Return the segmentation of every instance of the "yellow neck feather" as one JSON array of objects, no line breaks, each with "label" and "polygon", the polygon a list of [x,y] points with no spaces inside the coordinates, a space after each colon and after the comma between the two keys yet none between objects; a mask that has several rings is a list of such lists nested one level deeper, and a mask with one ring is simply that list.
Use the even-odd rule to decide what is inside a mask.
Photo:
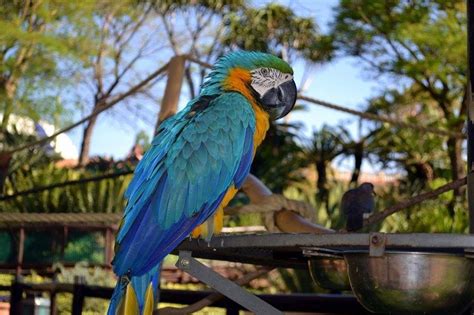
[{"label": "yellow neck feather", "polygon": [[255,113],[256,123],[256,129],[254,135],[254,155],[256,150],[256,149],[261,143],[265,137],[267,131],[269,127],[269,116],[256,102],[254,97],[247,87],[251,80],[251,76],[250,72],[244,69],[240,68],[235,68],[229,71],[229,75],[224,83],[224,89],[238,92],[245,96],[250,102]]}]

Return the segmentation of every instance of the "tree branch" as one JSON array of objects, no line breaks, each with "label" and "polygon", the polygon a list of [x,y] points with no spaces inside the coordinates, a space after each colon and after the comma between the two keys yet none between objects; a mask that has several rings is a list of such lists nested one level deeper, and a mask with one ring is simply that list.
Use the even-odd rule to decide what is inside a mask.
[{"label": "tree branch", "polygon": [[381,222],[387,217],[397,212],[408,208],[429,199],[433,199],[439,195],[448,191],[454,190],[467,184],[467,177],[463,177],[440,187],[436,189],[416,196],[401,202],[400,202],[393,206],[387,208],[383,211],[375,214],[364,220],[364,227],[370,225]]}]

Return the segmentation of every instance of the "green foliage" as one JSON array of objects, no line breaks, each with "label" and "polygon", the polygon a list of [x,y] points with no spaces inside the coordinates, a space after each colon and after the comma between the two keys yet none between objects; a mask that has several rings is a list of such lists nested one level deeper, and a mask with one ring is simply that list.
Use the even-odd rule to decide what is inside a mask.
[{"label": "green foliage", "polygon": [[[300,182],[284,190],[284,196],[291,199],[303,201],[308,203],[314,207],[316,211],[315,215],[316,223],[329,228],[337,230],[345,226],[345,221],[343,215],[340,211],[340,203],[343,193],[349,188],[348,184],[338,181],[331,177],[326,184],[329,192],[327,202],[323,202],[319,194],[315,194],[314,191],[317,191],[316,187],[316,183],[306,182]],[[307,171],[313,172],[315,168],[311,168]]]},{"label": "green foliage", "polygon": [[47,119],[62,112],[62,106],[55,106],[46,107],[41,104],[49,98],[57,96],[48,92],[42,93],[43,88],[55,89],[57,91],[64,87],[64,83],[69,82],[68,77],[59,75],[61,70],[59,65],[73,59],[80,60],[93,46],[93,42],[88,35],[71,31],[71,25],[84,25],[85,16],[91,16],[95,5],[88,1],[81,3],[66,1],[53,1],[48,0],[29,3],[29,5],[22,1],[2,1],[0,8],[0,26],[2,30],[0,37],[0,73],[2,78],[0,82],[0,107],[3,112],[2,131],[6,128],[10,114],[26,115],[34,119],[38,118]]},{"label": "green foliage", "polygon": [[[464,1],[448,1],[444,2],[426,1],[364,1],[342,1],[336,12],[336,20],[333,26],[333,37],[340,52],[357,57],[364,61],[368,70],[375,75],[401,80],[396,92],[388,90],[381,98],[390,103],[390,111],[400,112],[410,99],[409,104],[415,111],[418,105],[424,108],[423,115],[417,115],[412,118],[425,124],[455,131],[461,131],[465,117],[464,97],[467,79],[466,14]],[[460,163],[460,148],[455,148],[455,143],[447,141],[447,146],[450,153],[450,162],[453,168],[455,163]],[[428,111],[432,115],[425,115]],[[425,152],[426,156],[431,152]]]},{"label": "green foliage", "polygon": [[328,125],[324,125],[320,130],[313,130],[312,136],[309,140],[306,152],[309,160],[314,163],[325,163],[327,166],[332,160],[343,152],[343,144],[339,138],[338,131]]},{"label": "green foliage", "polygon": [[[99,232],[82,231],[76,229],[70,228],[67,235],[67,239],[63,250],[64,238],[64,232],[62,228],[38,229],[29,228],[25,230],[24,257],[24,263],[49,264],[58,262],[71,263],[76,263],[82,261],[99,265],[104,264],[105,260],[104,254],[105,242],[103,233]],[[10,231],[0,231],[0,245],[4,249],[0,254],[0,262],[5,263],[15,263],[17,256],[17,233]]]},{"label": "green foliage", "polygon": [[[407,176],[410,181],[419,181],[423,189],[427,182],[438,176],[442,176],[448,172],[450,167],[448,153],[443,149],[443,137],[426,132],[421,137],[413,136],[413,131],[408,128],[378,123],[374,131],[374,136],[369,144],[370,150],[373,154],[374,162],[380,162],[385,166],[402,168],[407,172]],[[410,88],[402,92],[394,90],[387,91],[382,95],[371,100],[368,111],[380,115],[396,115],[404,120],[415,124],[419,121],[423,121],[423,125],[436,128],[443,115],[433,106],[430,97],[424,93]]]},{"label": "green foliage", "polygon": [[[132,176],[121,176],[119,177],[81,184],[77,184],[22,196],[6,201],[2,201],[4,211],[13,212],[98,212],[106,213],[121,212],[126,204],[123,195]],[[57,168],[53,163],[40,168],[32,168],[26,165],[11,175],[6,182],[6,193],[10,194],[40,186],[65,182],[65,181],[78,180],[104,174],[90,171],[85,171],[61,168]]]},{"label": "green foliage", "polygon": [[[87,263],[78,263],[72,268],[66,268],[60,264],[55,264],[54,269],[58,271],[56,278],[59,283],[74,283],[76,277],[83,277],[86,283],[90,285],[106,286],[111,287],[115,286],[115,278],[110,270],[105,270],[101,268],[92,268],[87,265]],[[108,302],[107,300],[94,298],[86,298],[84,306],[83,314],[103,314],[107,311]],[[62,294],[57,296],[58,310],[60,314],[71,314],[72,294]]]},{"label": "green foliage", "polygon": [[17,248],[15,245],[15,235],[10,231],[0,231],[0,245],[2,249],[2,251],[0,251],[0,262],[5,263],[15,263],[17,259]]},{"label": "green foliage", "polygon": [[135,145],[140,145],[143,150],[143,151],[147,151],[150,148],[151,144],[151,140],[148,134],[143,130],[141,130],[136,136],[135,141]]},{"label": "green foliage", "polygon": [[104,251],[105,245],[105,241],[103,233],[86,231],[72,230],[68,233],[66,246],[64,249],[64,256],[62,257],[62,261],[67,262],[71,262],[86,261],[90,263],[103,264],[105,260]]},{"label": "green foliage", "polygon": [[328,184],[328,169],[332,161],[338,156],[344,152],[344,145],[339,137],[337,131],[333,128],[325,125],[319,130],[314,130],[311,139],[309,139],[307,147],[305,151],[307,160],[314,165],[317,173],[317,196],[320,201],[329,207],[329,198],[330,192]]},{"label": "green foliage", "polygon": [[[393,232],[412,233],[419,232],[442,233],[467,233],[469,225],[466,200],[458,200],[453,213],[449,207],[453,196],[453,192],[448,192],[433,200],[429,200],[401,212],[395,214],[389,217],[378,227],[381,231],[388,232]],[[389,187],[383,190],[379,189],[381,195],[378,200],[382,201],[380,206],[386,207],[410,196],[418,189],[417,182],[405,182],[401,182],[399,186]],[[431,182],[427,188],[431,190],[435,189],[447,183],[446,179],[439,178]]]},{"label": "green foliage", "polygon": [[270,3],[260,8],[247,7],[241,12],[232,13],[229,17],[229,27],[223,42],[227,45],[235,45],[243,49],[250,50],[255,50],[269,52],[281,56],[286,59],[297,53],[304,58],[313,61],[326,61],[331,58],[332,46],[332,40],[328,37],[322,36],[319,32],[317,26],[312,18],[301,17],[297,15],[288,7],[274,3]]},{"label": "green foliage", "polygon": [[307,165],[301,146],[298,143],[299,137],[297,136],[299,125],[279,123],[272,123],[268,131],[265,139],[257,152],[250,172],[260,179],[275,193],[281,193],[284,189],[288,187],[293,183],[303,180],[303,177],[299,170]]},{"label": "green foliage", "polygon": [[[151,1],[156,9],[161,12],[176,12],[176,10],[185,10],[189,9],[210,10],[218,14],[225,14],[230,11],[234,11],[242,8],[246,1],[240,0],[200,0],[196,1],[182,0],[158,0],[156,1]],[[150,2],[148,1],[140,1],[143,2]]]},{"label": "green foliage", "polygon": [[317,285],[313,282],[307,269],[284,269],[280,268],[278,271],[284,286],[283,290],[289,293],[304,293],[317,292],[317,291],[321,292],[320,288],[319,291]]},{"label": "green foliage", "polygon": [[415,81],[430,80],[423,85],[430,85],[436,92],[443,89],[442,83],[446,84],[449,89],[449,96],[454,96],[462,92],[466,77],[466,14],[464,1],[452,1],[440,2],[419,0],[415,1],[375,1],[365,0],[357,1],[343,0],[336,9],[336,20],[333,26],[334,37],[338,48],[345,53],[365,58],[370,69],[383,74],[395,74],[411,78]]},{"label": "green foliage", "polygon": [[[467,21],[465,2],[457,0],[447,1],[403,1],[399,0],[383,1],[362,0],[358,1],[342,0],[336,10],[336,19],[332,26],[332,34],[338,51],[344,55],[354,56],[363,61],[369,73],[377,77],[385,77],[395,88],[385,88],[381,95],[372,99],[369,104],[368,110],[377,114],[388,115],[401,120],[450,131],[461,132],[466,118],[467,76],[467,30],[465,26]],[[375,123],[376,134],[371,144],[375,159],[386,167],[400,167],[408,174],[403,181],[408,182],[413,192],[419,192],[427,187],[434,178],[458,179],[465,175],[462,140],[450,137],[414,132],[405,127],[397,127]],[[465,206],[465,194],[460,190],[456,190],[447,206],[451,217],[461,208]]]},{"label": "green foliage", "polygon": [[[49,163],[58,159],[58,156],[49,149],[48,145],[45,145],[34,147],[18,152],[12,156],[9,165],[9,172],[10,174],[15,172],[26,165],[30,167],[35,167]],[[0,132],[0,151],[8,150],[19,146],[28,143],[38,140],[36,136],[23,133],[18,130],[17,126],[11,126],[10,130],[4,132]]]}]

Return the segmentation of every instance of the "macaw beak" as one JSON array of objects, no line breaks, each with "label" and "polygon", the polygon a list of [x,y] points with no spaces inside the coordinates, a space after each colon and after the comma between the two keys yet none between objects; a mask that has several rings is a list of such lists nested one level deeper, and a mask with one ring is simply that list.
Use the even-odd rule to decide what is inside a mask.
[{"label": "macaw beak", "polygon": [[276,120],[285,116],[292,110],[294,106],[296,101],[297,93],[296,85],[294,80],[290,80],[283,83],[278,86],[273,88],[269,90],[261,97],[259,101],[267,112],[269,113],[272,120]]}]

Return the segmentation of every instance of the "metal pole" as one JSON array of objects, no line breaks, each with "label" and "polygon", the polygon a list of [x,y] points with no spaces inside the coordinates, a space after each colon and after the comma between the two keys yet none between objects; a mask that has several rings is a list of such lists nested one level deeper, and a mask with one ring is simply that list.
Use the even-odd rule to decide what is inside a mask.
[{"label": "metal pole", "polygon": [[471,79],[471,76],[474,72],[474,51],[473,53],[474,45],[474,1],[470,0],[467,0],[468,28],[468,61],[469,65],[468,74],[468,82],[467,101],[466,103],[468,116],[467,119],[467,148],[468,162],[467,164],[468,168],[467,187],[467,196],[469,213],[470,233],[474,235],[474,172],[473,174],[474,166],[474,103],[472,99],[474,88],[474,80]]},{"label": "metal pole", "polygon": [[246,290],[237,284],[225,278],[219,274],[192,257],[191,252],[187,251],[180,251],[178,261],[176,265],[179,269],[183,270],[210,286],[223,295],[258,315],[265,314],[283,315],[283,313],[272,306]]}]

